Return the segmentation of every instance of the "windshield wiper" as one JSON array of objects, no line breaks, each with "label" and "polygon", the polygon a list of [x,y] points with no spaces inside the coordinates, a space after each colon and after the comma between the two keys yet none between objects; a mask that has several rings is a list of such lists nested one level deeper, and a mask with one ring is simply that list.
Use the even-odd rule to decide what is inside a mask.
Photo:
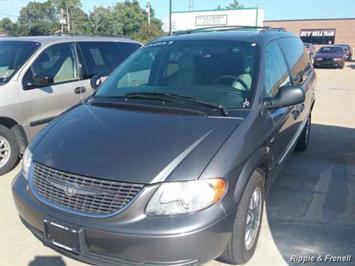
[{"label": "windshield wiper", "polygon": [[175,102],[178,101],[188,102],[189,103],[202,105],[210,108],[219,110],[223,116],[228,116],[229,113],[227,108],[220,104],[221,105],[217,105],[207,102],[205,102],[193,97],[180,95],[172,93],[156,92],[139,92],[135,93],[128,93],[123,96],[120,96],[120,98],[136,98],[151,99],[166,100]]}]

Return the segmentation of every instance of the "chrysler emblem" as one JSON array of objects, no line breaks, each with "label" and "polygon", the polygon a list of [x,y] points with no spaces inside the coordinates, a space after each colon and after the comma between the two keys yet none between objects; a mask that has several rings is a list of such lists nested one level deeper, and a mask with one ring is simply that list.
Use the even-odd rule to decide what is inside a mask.
[{"label": "chrysler emblem", "polygon": [[56,180],[50,180],[46,181],[49,183],[53,186],[63,191],[66,196],[71,197],[77,194],[80,195],[106,195],[107,193],[102,191],[91,188],[84,186],[82,186],[75,184],[65,182],[61,182]]},{"label": "chrysler emblem", "polygon": [[64,192],[65,194],[70,197],[75,195],[76,194],[76,190],[74,186],[68,185],[66,187],[65,185]]}]

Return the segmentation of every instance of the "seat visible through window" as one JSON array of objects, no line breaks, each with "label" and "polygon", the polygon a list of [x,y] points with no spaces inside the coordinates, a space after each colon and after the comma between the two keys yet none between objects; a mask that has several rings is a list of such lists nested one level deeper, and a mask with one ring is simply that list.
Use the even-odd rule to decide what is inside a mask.
[{"label": "seat visible through window", "polygon": [[195,85],[197,84],[199,80],[197,70],[196,62],[191,53],[185,53],[178,59],[177,66],[178,64],[178,69],[168,80],[168,86],[175,87],[180,87],[184,86]]}]

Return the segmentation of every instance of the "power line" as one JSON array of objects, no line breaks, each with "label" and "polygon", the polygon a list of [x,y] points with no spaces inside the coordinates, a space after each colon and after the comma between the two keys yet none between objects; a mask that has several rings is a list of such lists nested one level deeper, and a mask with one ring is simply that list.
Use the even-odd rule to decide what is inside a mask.
[{"label": "power line", "polygon": [[0,16],[13,17],[17,18],[18,16],[11,14],[4,13],[0,12]]}]

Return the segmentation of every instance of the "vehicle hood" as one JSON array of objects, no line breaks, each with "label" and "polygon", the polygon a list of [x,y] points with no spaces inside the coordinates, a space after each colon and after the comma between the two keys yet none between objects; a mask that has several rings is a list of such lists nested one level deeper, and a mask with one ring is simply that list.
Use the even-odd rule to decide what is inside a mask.
[{"label": "vehicle hood", "polygon": [[334,53],[317,53],[316,58],[343,58],[344,56],[344,54]]},{"label": "vehicle hood", "polygon": [[165,181],[190,180],[197,179],[219,148],[238,125],[242,122],[241,118],[230,118],[169,114],[128,110],[83,104],[69,111],[61,117],[35,141],[36,145],[33,149],[33,161],[63,171],[80,175],[112,180],[147,184]]}]

